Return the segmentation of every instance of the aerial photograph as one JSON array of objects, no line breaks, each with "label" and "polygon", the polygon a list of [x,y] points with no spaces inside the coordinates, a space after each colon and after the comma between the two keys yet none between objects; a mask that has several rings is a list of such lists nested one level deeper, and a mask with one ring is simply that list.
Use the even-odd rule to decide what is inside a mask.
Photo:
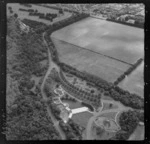
[{"label": "aerial photograph", "polygon": [[140,3],[98,3],[85,3],[80,4],[58,3],[7,3],[6,9],[7,19],[6,48],[7,57],[6,82],[6,130],[5,134],[7,140],[88,140],[110,140],[141,141],[145,139],[144,108],[144,36],[145,8],[144,4]]}]

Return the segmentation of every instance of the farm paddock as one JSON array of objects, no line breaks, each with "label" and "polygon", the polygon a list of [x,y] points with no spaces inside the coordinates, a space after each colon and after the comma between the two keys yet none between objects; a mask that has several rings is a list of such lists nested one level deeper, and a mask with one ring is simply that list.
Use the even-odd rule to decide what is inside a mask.
[{"label": "farm paddock", "polygon": [[[76,53],[84,50],[83,49],[83,48],[87,50],[107,56],[130,64],[134,64],[139,58],[143,58],[144,56],[144,30],[142,29],[124,25],[104,20],[90,17],[87,18],[82,20],[78,22],[72,24],[59,30],[52,33],[51,37],[56,39],[60,41],[63,41],[70,44],[70,49],[72,44],[78,47],[82,47],[82,49],[78,49],[78,51],[75,50]],[[68,50],[64,52],[63,55],[66,52],[65,58],[72,49],[70,51]],[[74,59],[74,56],[73,58],[71,54],[72,59]],[[91,64],[90,62],[89,65]]]},{"label": "farm paddock", "polygon": [[115,115],[116,117],[117,112],[106,112],[108,113],[104,113],[98,116],[101,117],[106,117],[106,118],[115,120]]},{"label": "farm paddock", "polygon": [[97,53],[92,52],[85,49],[83,49],[74,45],[68,44],[70,43],[63,42],[52,37],[52,40],[57,48],[60,61],[76,68],[80,71],[85,71],[92,74],[104,79],[105,80],[111,82],[113,82],[131,66],[129,65],[121,62],[104,56]]},{"label": "farm paddock", "polygon": [[119,84],[118,86],[122,88],[123,89],[127,90],[131,93],[134,93],[142,97],[143,99],[144,95],[144,76],[143,78],[144,72],[144,62],[142,62],[133,72],[120,83]]}]

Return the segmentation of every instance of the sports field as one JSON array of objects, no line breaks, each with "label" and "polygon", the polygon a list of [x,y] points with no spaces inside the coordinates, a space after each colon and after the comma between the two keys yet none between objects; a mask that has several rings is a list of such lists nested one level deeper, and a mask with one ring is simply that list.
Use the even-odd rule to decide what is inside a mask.
[{"label": "sports field", "polygon": [[72,45],[68,43],[60,41],[54,38],[52,38],[53,41],[58,51],[58,56],[59,54],[60,61],[65,63],[76,68],[81,71],[85,71],[92,74],[102,78],[107,81],[112,82],[113,82],[131,66],[129,65],[113,59],[111,59],[102,55],[100,55],[96,53],[94,53],[85,49],[83,49],[74,45]]},{"label": "sports field", "polygon": [[119,88],[120,86],[121,88],[129,91],[129,92],[137,94],[143,98],[144,96],[144,62],[142,62],[134,71],[119,84]]},{"label": "sports field", "polygon": [[139,58],[144,57],[144,30],[139,28],[129,26],[116,23],[104,20],[103,20],[90,17],[85,19],[68,26],[53,33],[51,37],[53,37],[59,40],[61,40],[83,48],[86,49],[117,59],[131,64],[135,63]]}]

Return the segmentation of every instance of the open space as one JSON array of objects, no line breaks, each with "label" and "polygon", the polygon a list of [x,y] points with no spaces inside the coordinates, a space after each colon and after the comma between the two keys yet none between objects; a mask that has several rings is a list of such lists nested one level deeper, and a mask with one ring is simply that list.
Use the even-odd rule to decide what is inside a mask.
[{"label": "open space", "polygon": [[116,105],[110,102],[110,103],[103,102],[103,107],[102,111],[108,110],[111,109],[118,109],[118,105]]},{"label": "open space", "polygon": [[144,62],[142,62],[132,73],[121,82],[118,86],[122,88],[123,89],[127,90],[131,93],[134,93],[142,97],[143,99],[144,95]]},{"label": "open space", "polygon": [[[142,29],[124,25],[99,19],[89,17],[85,19],[68,26],[53,33],[51,37],[56,39],[59,40],[65,41],[67,43],[81,47],[88,50],[120,60],[126,62],[130,64],[134,64],[139,58],[144,57],[144,30]],[[67,47],[65,58],[72,49],[69,51]],[[75,56],[73,58],[71,54],[71,56],[74,61]],[[76,54],[80,50],[76,51],[75,49]],[[72,48],[71,45],[68,47]],[[90,66],[91,63],[88,62]],[[89,59],[92,57],[88,57]],[[80,55],[80,53],[77,54]],[[75,58],[78,59],[78,57]],[[96,60],[95,63],[97,63]],[[81,61],[83,60],[82,58]]]},{"label": "open space", "polygon": [[65,63],[76,68],[81,71],[85,71],[92,74],[102,78],[107,81],[112,82],[113,82],[131,66],[129,65],[113,59],[111,59],[102,55],[100,55],[96,53],[94,53],[85,49],[80,48],[74,45],[68,44],[70,43],[63,42],[52,37],[52,39],[58,51],[58,56],[59,54],[60,61]]},{"label": "open space", "polygon": [[[117,112],[106,112],[108,113],[104,113],[98,116],[101,117],[106,117],[106,118],[115,120],[115,115],[116,117]],[[116,109],[116,111],[117,111],[117,110]]]},{"label": "open space", "polygon": [[[29,12],[19,11],[19,8],[26,9],[31,9],[38,10],[38,12],[45,13],[45,14],[47,13],[51,13],[58,14],[58,10],[47,8],[46,8],[42,6],[40,6],[33,4],[31,8],[28,8],[24,6],[19,4],[20,3],[9,3],[8,2],[7,7],[11,6],[13,11],[15,12],[13,13],[17,13],[19,18],[22,19],[26,18],[27,19],[34,20],[40,22],[42,22],[48,25],[51,24],[55,23],[56,22],[67,18],[71,16],[71,13],[67,12],[64,12],[64,15],[56,18],[52,21],[54,22],[47,21],[49,20],[41,19],[37,16],[31,16],[27,15],[29,14]],[[7,15],[9,15],[9,11],[7,9]]]},{"label": "open space", "polygon": [[86,128],[88,121],[90,118],[91,117],[94,115],[88,112],[81,112],[83,113],[74,114],[72,117],[73,121],[78,124]]},{"label": "open space", "polygon": [[144,140],[145,131],[145,127],[143,126],[138,125],[134,132],[130,137],[129,140]]}]

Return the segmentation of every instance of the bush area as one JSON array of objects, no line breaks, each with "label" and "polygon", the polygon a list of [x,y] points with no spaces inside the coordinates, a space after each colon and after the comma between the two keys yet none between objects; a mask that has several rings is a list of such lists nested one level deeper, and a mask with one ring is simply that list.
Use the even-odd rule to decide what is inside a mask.
[{"label": "bush area", "polygon": [[[29,16],[37,16],[41,19],[50,20],[52,23],[53,19],[54,19],[58,16],[57,15],[56,13],[45,13],[47,14],[39,12],[38,12],[37,8],[36,10],[32,9],[27,9],[19,8],[19,11],[28,12],[29,14]],[[58,12],[61,13],[62,13],[62,11]]]},{"label": "bush area", "polygon": [[[62,9],[58,7],[54,6],[50,6],[38,4],[36,4],[47,8],[49,8],[57,10],[62,11]],[[73,13],[78,14],[79,12],[72,10],[66,9],[68,8],[63,8],[64,11]]]},{"label": "bush area", "polygon": [[94,112],[94,108],[90,105],[86,103],[82,102],[81,103],[83,106],[88,107],[91,112]]},{"label": "bush area", "polygon": [[142,63],[143,59],[141,57],[138,61],[137,59],[137,62],[125,72],[118,78],[117,79],[114,83],[114,85],[118,85],[125,77],[125,76],[130,75],[133,70],[134,70]]},{"label": "bush area", "polygon": [[118,23],[127,25],[136,27],[144,29],[142,28],[144,28],[144,24],[142,23],[137,22],[139,21],[135,22],[135,24],[133,24],[121,21],[112,19],[107,18],[109,19],[106,20]]},{"label": "bush area", "polygon": [[50,102],[50,99],[48,103],[50,110],[51,108],[51,110],[53,114],[57,120],[61,120],[61,119],[60,115],[61,111],[57,106],[57,104],[54,104],[52,100]]},{"label": "bush area", "polygon": [[90,105],[91,105],[96,108],[100,106],[101,104],[101,99],[100,101],[101,95],[95,95],[82,90],[83,89],[79,89],[79,88],[74,86],[74,85],[69,83],[65,78],[62,73],[63,72],[60,72],[60,76],[61,76],[60,80],[62,85],[64,86],[67,91],[77,98],[89,104]]},{"label": "bush area", "polygon": [[24,18],[26,19],[24,19],[21,21],[30,27],[35,29],[41,27],[39,28],[43,27],[46,27],[47,25],[41,22],[33,21],[35,20],[31,20]]},{"label": "bush area", "polygon": [[9,110],[7,110],[6,132],[6,136],[7,140],[53,140],[59,140],[60,138],[59,134],[55,129],[51,120],[48,116],[47,113],[46,108],[42,102],[41,101],[41,97],[39,97],[36,95],[24,94],[20,94],[22,95],[18,95],[17,98],[14,103]]},{"label": "bush area", "polygon": [[100,89],[103,89],[105,93],[105,95],[112,97],[114,100],[119,101],[125,105],[136,109],[143,109],[144,107],[144,100],[142,98],[135,94],[130,94],[129,92],[122,89],[117,86],[114,85],[105,81],[100,78],[93,76],[90,74],[84,73],[86,72],[81,72],[74,68],[68,65],[63,63],[59,63],[59,65],[63,71],[64,71],[71,74],[76,76],[84,80],[85,80],[90,83],[93,83],[94,86]]},{"label": "bush area", "polygon": [[121,128],[121,130],[117,132],[117,133],[113,139],[123,140],[127,140],[130,136],[135,130],[138,125],[139,121],[139,117],[137,112],[135,111],[133,111],[129,110],[129,111],[121,113],[121,114],[119,118],[119,124]]},{"label": "bush area", "polygon": [[62,100],[68,100],[73,102],[77,102],[77,100],[76,99],[72,97],[67,94],[66,94],[62,96],[61,99]]},{"label": "bush area", "polygon": [[84,128],[75,123],[70,119],[69,119],[68,123],[65,123],[62,121],[59,122],[60,127],[62,128],[66,135],[67,140],[82,140],[82,133],[84,129]]},{"label": "bush area", "polygon": [[7,26],[7,37],[10,39],[7,42],[7,46],[11,46],[6,50],[17,49],[18,53],[12,54],[16,58],[11,60],[7,54],[7,59],[9,58],[10,61],[7,61],[7,68],[9,69],[9,73],[7,73],[12,79],[18,83],[19,94],[16,96],[14,101],[12,105],[6,107],[6,112],[7,116],[6,123],[6,136],[7,140],[45,140],[60,139],[59,133],[56,131],[50,118],[48,117],[46,108],[42,100],[41,96],[40,91],[35,94],[30,90],[34,85],[34,81],[31,80],[32,75],[43,76],[44,69],[38,63],[46,57],[42,54],[47,51],[45,46],[42,43],[41,36],[36,34],[32,35],[30,33],[22,35],[19,28],[19,24],[17,18],[13,17],[8,17]]}]

